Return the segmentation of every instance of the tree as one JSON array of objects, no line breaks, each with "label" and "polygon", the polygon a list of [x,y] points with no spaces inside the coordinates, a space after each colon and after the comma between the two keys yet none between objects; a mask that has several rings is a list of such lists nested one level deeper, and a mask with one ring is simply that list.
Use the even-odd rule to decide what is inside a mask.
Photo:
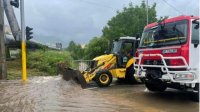
[{"label": "tree", "polygon": [[67,51],[73,51],[75,49],[76,45],[77,44],[73,41],[70,41],[68,47],[67,46]]},{"label": "tree", "polygon": [[89,45],[88,43],[85,47],[85,53],[84,51],[85,56],[85,59],[92,59],[103,54],[104,54],[104,52],[108,50],[109,46],[109,41],[106,39],[102,37],[94,37],[91,41],[90,39]]},{"label": "tree", "polygon": [[[71,41],[67,49],[71,52],[73,58],[76,59],[84,58],[85,59],[92,59],[105,53],[103,52],[106,51],[110,51],[109,45],[111,45],[113,40],[123,36],[135,36],[138,34],[140,34],[141,35],[143,30],[146,25],[146,7],[147,7],[144,1],[143,0],[140,6],[133,6],[133,4],[131,2],[128,7],[124,7],[122,11],[117,11],[117,15],[112,18],[108,22],[106,26],[102,29],[103,35],[100,37],[95,37],[91,40],[89,42],[85,47],[83,50],[80,46],[81,45],[76,44],[75,42]],[[157,21],[156,16],[156,12],[155,7],[156,9],[156,4],[154,4],[150,7],[148,7],[149,13],[149,23],[151,23]]]},{"label": "tree", "polygon": [[[103,32],[103,36],[107,39],[111,41],[118,38],[122,36],[136,36],[136,34],[142,34],[142,32],[144,28],[146,25],[146,7],[147,7],[144,1],[143,0],[140,6],[133,6],[133,5],[131,2],[128,7],[124,7],[124,9],[120,12],[121,11],[117,11],[117,15],[112,18],[112,19],[108,21],[107,26],[104,27],[102,31]],[[148,7],[149,11],[149,23],[151,23],[157,21],[156,16],[156,12],[155,7],[156,9],[156,4],[152,4],[154,5],[152,7]]]},{"label": "tree", "polygon": [[70,53],[74,60],[75,59],[76,60],[84,58],[83,57],[83,55],[84,51],[80,44],[76,44],[74,41],[70,41],[69,45],[66,50],[70,52]]}]

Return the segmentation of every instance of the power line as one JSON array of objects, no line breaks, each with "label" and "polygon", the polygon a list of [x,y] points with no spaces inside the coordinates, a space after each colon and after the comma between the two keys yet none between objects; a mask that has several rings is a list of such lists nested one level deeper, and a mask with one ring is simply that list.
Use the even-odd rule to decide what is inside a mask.
[{"label": "power line", "polygon": [[153,0],[154,1],[151,3],[156,3],[156,5],[160,4],[160,1],[159,0],[157,1],[158,0]]},{"label": "power line", "polygon": [[146,13],[147,19],[146,17],[147,26],[148,24],[149,15],[148,12],[149,14],[148,7],[149,9],[148,0],[146,0],[146,5],[147,5],[146,9]]},{"label": "power line", "polygon": [[184,14],[177,9],[177,8],[170,4],[165,0],[161,0],[163,1],[169,6],[178,12],[178,13],[182,14]]},{"label": "power line", "polygon": [[[195,7],[193,7],[194,3],[198,2],[198,0],[195,1],[195,0],[192,1],[189,4],[188,3],[186,7],[189,7],[191,8],[197,12],[199,12],[199,8],[196,9],[194,9]],[[187,9],[187,12],[188,12],[188,9]],[[191,11],[191,9],[190,10]],[[192,7],[191,7],[192,6]]]},{"label": "power line", "polygon": [[[84,3],[91,4],[89,5],[94,5],[100,7],[104,7],[108,9],[116,10],[120,10],[116,7],[113,7],[108,5],[100,4],[99,3],[87,0],[78,0]],[[134,4],[131,0],[130,1],[130,3]]]},{"label": "power line", "polygon": [[94,2],[83,0],[78,0],[82,2],[83,2],[94,5],[101,7],[103,7],[114,10],[116,10],[118,9],[107,5],[105,5]]}]

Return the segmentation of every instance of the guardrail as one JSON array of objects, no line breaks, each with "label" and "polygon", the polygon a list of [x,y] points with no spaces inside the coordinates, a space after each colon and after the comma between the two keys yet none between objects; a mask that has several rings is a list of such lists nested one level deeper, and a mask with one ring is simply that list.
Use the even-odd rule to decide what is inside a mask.
[{"label": "guardrail", "polygon": [[[137,71],[136,75],[140,76],[140,71],[146,71],[145,67],[146,68],[161,68],[161,71],[167,75],[170,79],[172,82],[176,82],[191,83],[196,82],[198,81],[198,77],[196,71],[192,71],[189,67],[189,66],[186,61],[184,57],[180,56],[172,57],[164,57],[163,55],[159,54],[140,54],[139,57],[134,57],[134,58],[139,61],[135,61],[139,63],[135,63],[134,67],[135,71],[136,69]],[[142,64],[142,58],[145,57],[160,57],[163,64],[164,65],[148,65]],[[178,75],[183,74],[190,74],[194,75],[194,80],[190,81],[178,81],[174,79],[174,76],[178,74]],[[165,60],[167,59],[172,60],[179,59],[183,61],[183,65],[181,66],[168,66]],[[185,68],[187,70],[179,70],[173,71],[168,69],[173,68],[177,69],[181,68]]]}]

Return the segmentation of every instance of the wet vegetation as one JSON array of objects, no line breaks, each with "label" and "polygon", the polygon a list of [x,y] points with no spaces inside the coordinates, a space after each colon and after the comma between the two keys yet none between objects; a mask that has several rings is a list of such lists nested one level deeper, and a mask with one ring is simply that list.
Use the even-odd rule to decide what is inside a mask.
[{"label": "wet vegetation", "polygon": [[[57,75],[57,66],[59,63],[63,63],[68,66],[72,66],[72,60],[73,60],[70,55],[69,52],[64,51],[46,50],[37,50],[35,51],[29,51],[27,54],[27,74],[29,77],[32,76],[48,76]],[[8,79],[17,79],[21,78],[21,60],[20,58],[18,59],[7,61],[8,69]]]},{"label": "wet vegetation", "polygon": [[[17,59],[15,60],[11,60],[7,61],[8,70],[7,71],[7,78],[8,80],[21,79],[21,73],[22,75],[21,71],[22,67],[21,63],[21,59]],[[28,77],[33,76],[47,76],[48,74],[37,69],[33,69],[27,68],[27,75]]]},{"label": "wet vegetation", "polygon": [[57,65],[60,63],[64,63],[68,66],[71,66],[71,63],[72,59],[69,53],[65,51],[54,51],[50,50],[46,51],[39,50],[37,51],[31,52],[28,54],[27,61],[27,67],[33,69],[37,69],[41,71],[46,72],[50,75],[55,75],[57,72]]}]

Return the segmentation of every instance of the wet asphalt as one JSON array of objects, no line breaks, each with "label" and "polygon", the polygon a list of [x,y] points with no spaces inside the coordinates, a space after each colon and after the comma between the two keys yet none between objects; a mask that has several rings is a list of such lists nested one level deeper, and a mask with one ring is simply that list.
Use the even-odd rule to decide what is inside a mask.
[{"label": "wet asphalt", "polygon": [[164,92],[158,93],[148,91],[143,84],[129,85],[119,84],[114,81],[110,87],[104,88],[99,88],[92,84],[86,89],[83,89],[73,81],[67,81],[63,80],[60,76],[50,76],[46,77],[36,77],[30,78],[26,83],[22,83],[20,80],[8,81],[0,81],[0,111],[3,112],[199,112],[199,103],[195,102],[191,100],[192,94],[188,92],[185,92],[172,89],[168,89]]}]

